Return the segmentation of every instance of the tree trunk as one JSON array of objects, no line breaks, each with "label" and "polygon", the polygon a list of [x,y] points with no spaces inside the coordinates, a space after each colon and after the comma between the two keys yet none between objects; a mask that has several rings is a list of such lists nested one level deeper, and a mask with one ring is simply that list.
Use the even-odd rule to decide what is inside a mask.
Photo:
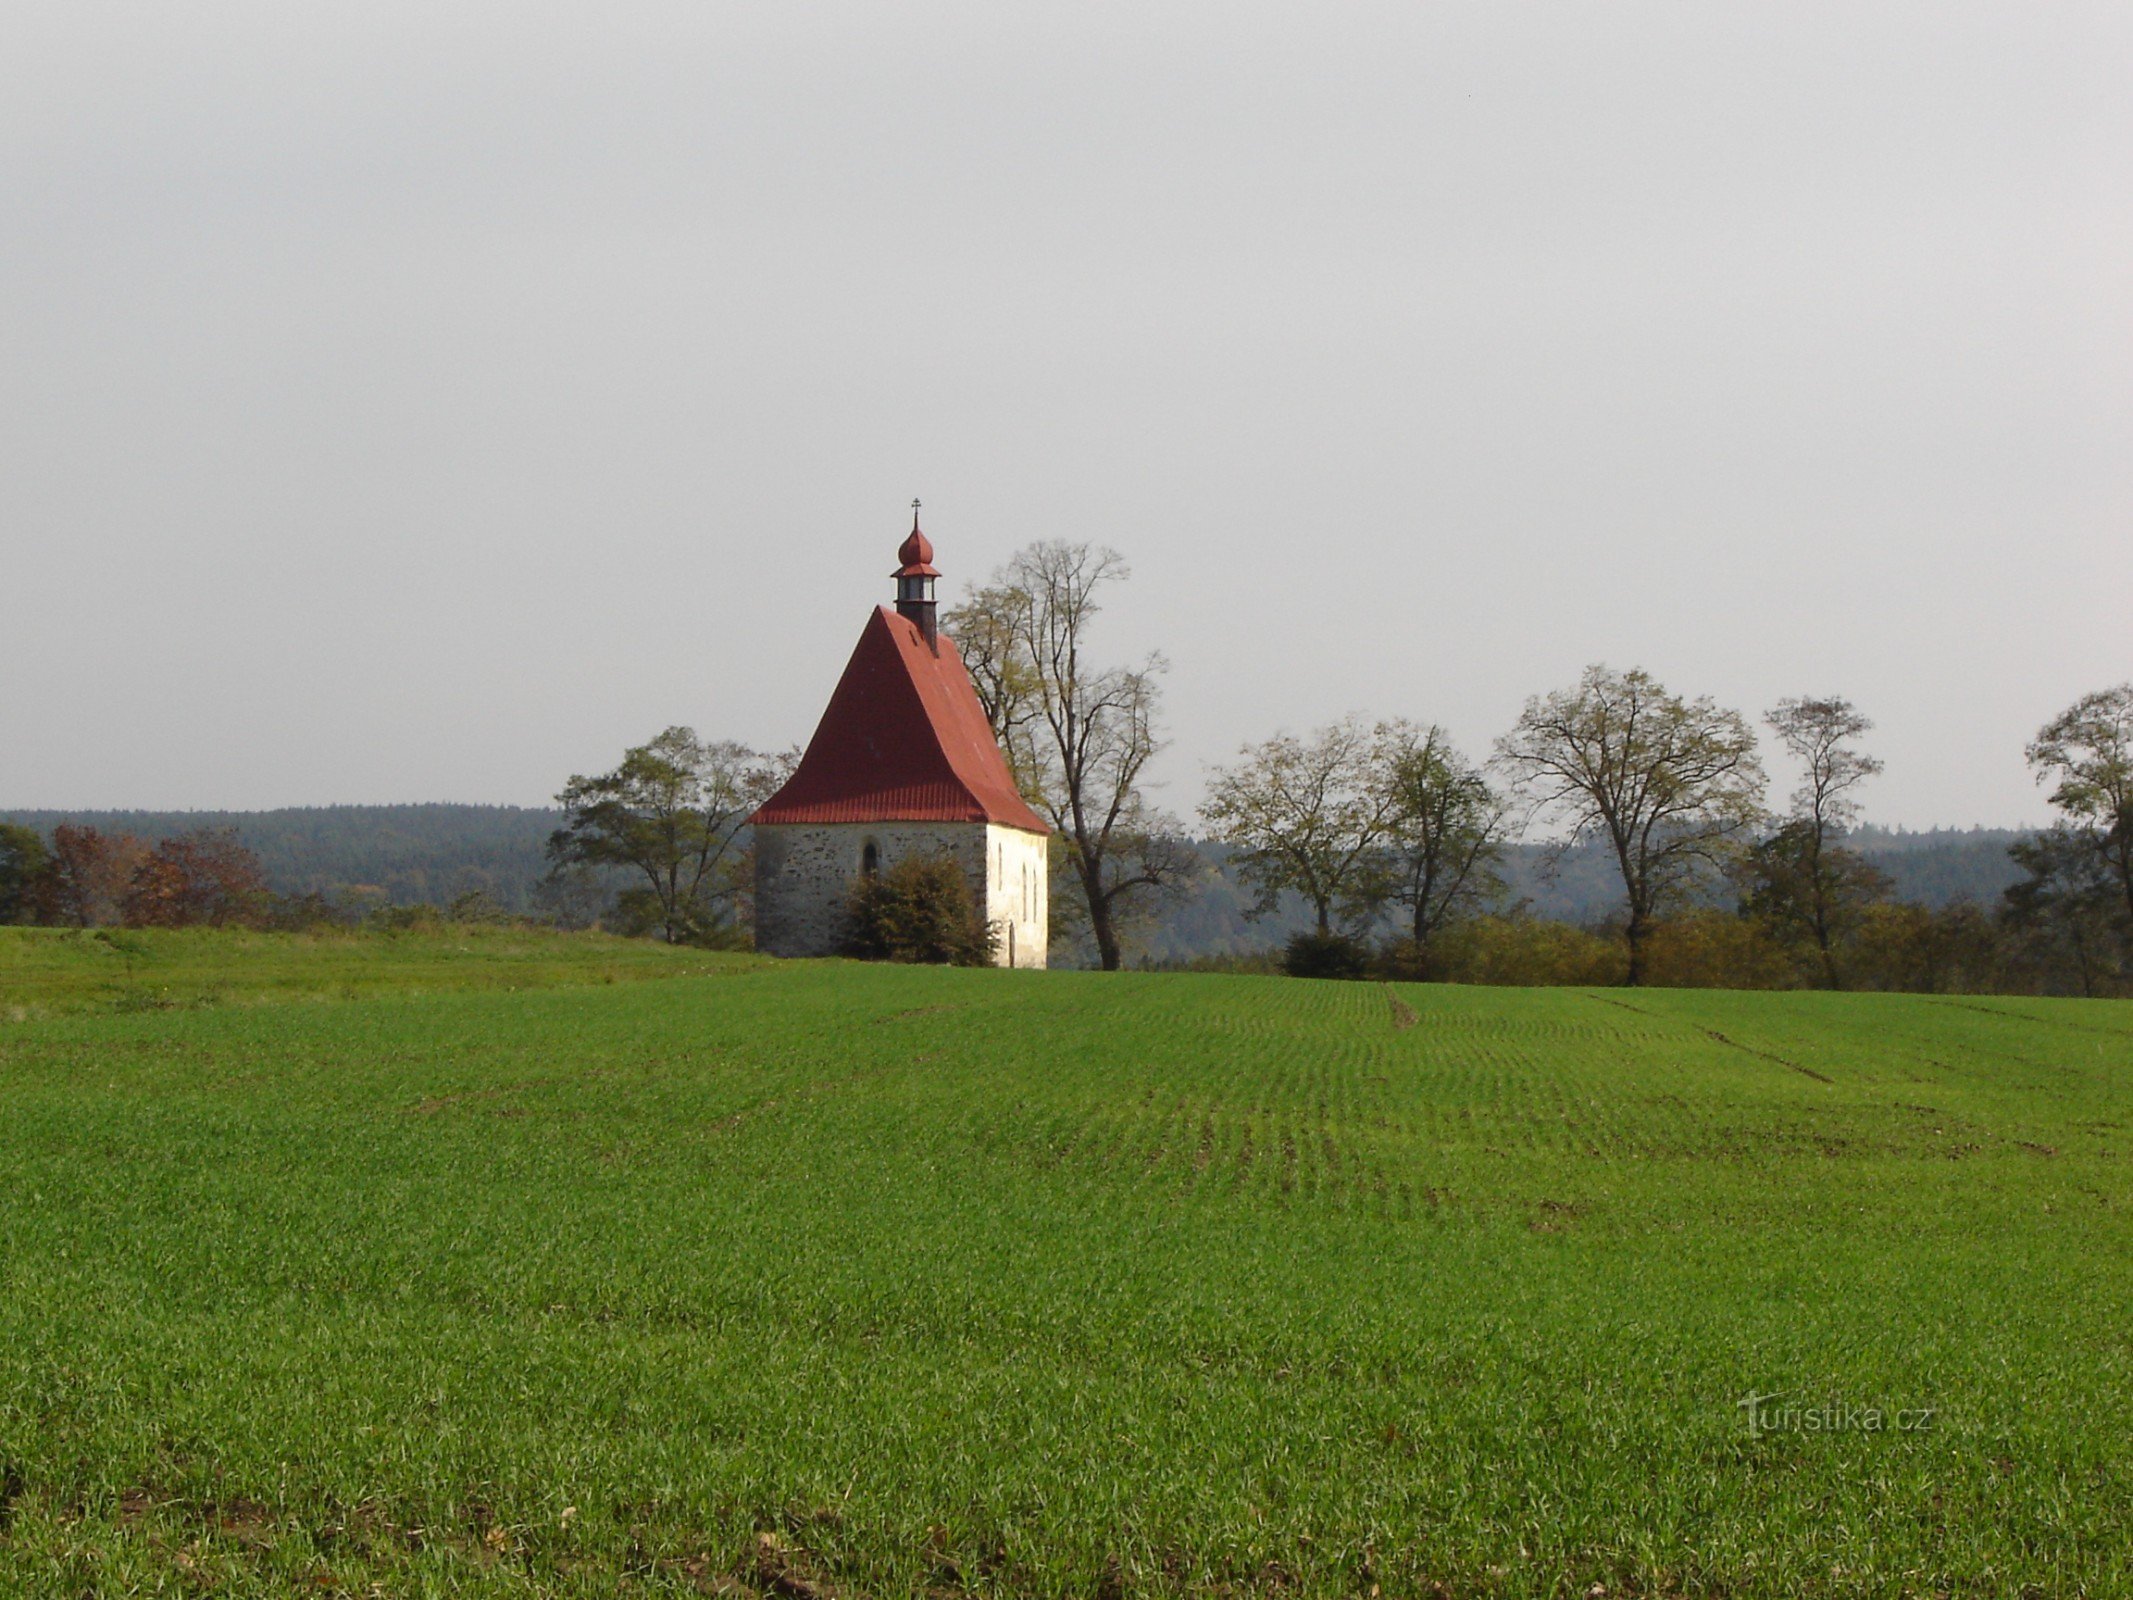
[{"label": "tree trunk", "polygon": [[1820,955],[1827,987],[1833,991],[1841,988],[1833,951],[1829,920],[1830,886],[1825,875],[1822,831],[1823,825],[1818,816],[1814,823],[1814,832],[1810,858],[1810,882],[1812,894],[1812,928]]},{"label": "tree trunk", "polygon": [[[2114,820],[2114,832],[2120,835],[2116,866],[2127,904],[2128,917],[2133,919],[2133,823],[2120,818]],[[2109,861],[2109,851],[2106,845],[2106,860]]]},{"label": "tree trunk", "polygon": [[1102,893],[1100,866],[1093,869],[1083,864],[1079,871],[1089,916],[1091,934],[1097,946],[1101,971],[1118,971],[1122,964],[1122,952],[1109,899]]},{"label": "tree trunk", "polygon": [[1618,833],[1610,838],[1625,890],[1625,898],[1629,914],[1625,932],[1628,945],[1628,968],[1625,978],[1625,986],[1641,986],[1644,973],[1644,941],[1648,931],[1649,917],[1642,888],[1644,881],[1637,869],[1630,842]]},{"label": "tree trunk", "polygon": [[1433,931],[1427,910],[1428,900],[1418,896],[1414,909],[1412,924],[1414,950],[1415,976],[1417,981],[1433,981],[1433,962],[1430,942]]}]

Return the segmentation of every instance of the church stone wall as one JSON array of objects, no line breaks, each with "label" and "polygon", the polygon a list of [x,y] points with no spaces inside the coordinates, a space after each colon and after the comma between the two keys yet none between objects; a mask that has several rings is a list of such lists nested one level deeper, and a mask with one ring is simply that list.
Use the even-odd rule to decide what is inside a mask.
[{"label": "church stone wall", "polygon": [[999,934],[999,963],[1025,967],[1044,967],[1047,953],[1047,842],[1043,836],[983,823],[884,822],[841,824],[764,824],[754,829],[757,949],[782,958],[838,954],[846,934],[846,905],[852,883],[863,872],[868,844],[873,844],[880,869],[915,855],[946,856],[964,868],[974,896]]}]

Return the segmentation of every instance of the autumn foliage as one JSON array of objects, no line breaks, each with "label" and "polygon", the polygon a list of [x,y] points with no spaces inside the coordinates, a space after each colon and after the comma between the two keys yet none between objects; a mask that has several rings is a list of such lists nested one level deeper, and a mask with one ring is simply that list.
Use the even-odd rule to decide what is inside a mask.
[{"label": "autumn foliage", "polygon": [[89,826],[61,824],[53,831],[46,862],[31,895],[40,921],[75,927],[107,925],[121,920],[122,907],[134,873],[148,852],[144,842],[132,834],[108,834]]},{"label": "autumn foliage", "polygon": [[164,839],[142,858],[132,872],[121,906],[124,923],[138,927],[231,926],[255,921],[267,901],[267,888],[257,859],[229,830],[201,830]]},{"label": "autumn foliage", "polygon": [[228,830],[200,830],[167,837],[152,846],[133,834],[104,832],[89,825],[59,824],[21,898],[40,922],[73,927],[109,926],[160,927],[258,925],[269,912],[270,899],[258,858]]}]

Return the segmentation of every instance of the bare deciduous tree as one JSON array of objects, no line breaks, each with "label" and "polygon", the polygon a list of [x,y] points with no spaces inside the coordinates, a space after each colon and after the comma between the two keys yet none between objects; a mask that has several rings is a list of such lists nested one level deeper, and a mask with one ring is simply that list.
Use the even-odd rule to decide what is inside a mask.
[{"label": "bare deciduous tree", "polygon": [[1003,572],[995,583],[974,590],[941,617],[942,630],[951,636],[972,681],[988,721],[1022,793],[1034,808],[1045,809],[1044,767],[1035,738],[1040,702],[1037,667],[1026,637],[1033,604],[1032,595]]},{"label": "bare deciduous tree", "polygon": [[1593,665],[1575,687],[1528,700],[1518,723],[1498,742],[1498,758],[1524,785],[1538,812],[1566,822],[1569,842],[1602,838],[1614,857],[1625,891],[1630,984],[1642,982],[1646,940],[1656,917],[1686,891],[1703,871],[1723,864],[1739,839],[1759,822],[1764,781],[1753,733],[1743,716],[1704,697],[1691,701],[1672,694],[1641,668],[1619,673]]},{"label": "bare deciduous tree", "polygon": [[1097,667],[1084,656],[1102,590],[1129,575],[1118,552],[1089,544],[1048,541],[1027,546],[946,619],[1024,794],[1059,830],[1102,967],[1113,971],[1123,962],[1122,917],[1136,897],[1176,885],[1193,863],[1165,833],[1166,820],[1149,808],[1142,787],[1147,764],[1161,747],[1156,721],[1162,658],[1154,653],[1135,667]]}]

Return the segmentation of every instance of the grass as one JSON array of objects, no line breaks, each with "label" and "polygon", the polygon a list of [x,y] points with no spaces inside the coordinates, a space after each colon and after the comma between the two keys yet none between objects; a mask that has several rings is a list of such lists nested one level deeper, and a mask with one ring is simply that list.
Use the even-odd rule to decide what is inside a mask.
[{"label": "grass", "polygon": [[[222,1001],[126,1011],[54,973],[96,952],[0,946],[0,1058],[0,1592],[37,1594],[1202,1594],[1897,1596],[2133,1594],[2133,1006],[1916,997],[1399,988],[1249,978],[931,971],[693,956],[592,943],[470,955],[213,941],[159,952]],[[228,998],[356,990],[343,1004],[229,1003]],[[1739,1399],[1771,1393],[1775,1429],[1751,1438]]]},{"label": "grass", "polygon": [[236,930],[64,930],[0,927],[0,1022],[86,1011],[135,1011],[483,989],[520,989],[669,977],[732,969],[734,961],[640,940],[493,925],[440,924],[389,932],[264,933]]}]

